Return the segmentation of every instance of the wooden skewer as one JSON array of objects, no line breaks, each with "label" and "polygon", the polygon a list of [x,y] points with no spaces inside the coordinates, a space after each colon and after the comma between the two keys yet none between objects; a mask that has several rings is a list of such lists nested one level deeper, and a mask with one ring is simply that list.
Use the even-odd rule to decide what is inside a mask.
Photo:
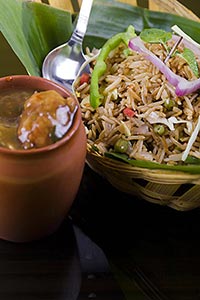
[{"label": "wooden skewer", "polygon": [[181,42],[183,38],[184,37],[179,37],[181,38],[177,40],[177,41],[171,49],[167,56],[166,57],[164,61],[165,65],[167,62],[173,54],[176,49]]}]

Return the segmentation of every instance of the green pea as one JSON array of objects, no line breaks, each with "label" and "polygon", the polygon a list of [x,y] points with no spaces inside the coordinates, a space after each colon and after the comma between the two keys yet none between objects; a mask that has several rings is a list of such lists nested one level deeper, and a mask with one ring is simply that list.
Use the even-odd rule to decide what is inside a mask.
[{"label": "green pea", "polygon": [[163,135],[165,133],[165,129],[164,125],[160,124],[155,124],[154,127],[154,132],[159,135]]},{"label": "green pea", "polygon": [[172,110],[175,105],[175,101],[171,99],[166,99],[165,103],[164,101],[164,106],[168,111]]},{"label": "green pea", "polygon": [[129,146],[129,142],[121,138],[117,140],[114,146],[115,153],[116,152],[123,153],[127,153],[125,152],[127,151]]}]

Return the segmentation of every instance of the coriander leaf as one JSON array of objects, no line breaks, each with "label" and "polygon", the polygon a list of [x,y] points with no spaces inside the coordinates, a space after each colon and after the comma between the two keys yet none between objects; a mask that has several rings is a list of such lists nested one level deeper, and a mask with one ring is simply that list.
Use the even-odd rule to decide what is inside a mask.
[{"label": "coriander leaf", "polygon": [[192,50],[188,48],[184,48],[183,53],[179,53],[178,55],[184,59],[188,64],[192,71],[196,77],[199,77],[199,71],[197,62],[194,54]]},{"label": "coriander leaf", "polygon": [[160,43],[164,44],[169,40],[172,38],[172,33],[161,29],[153,28],[148,28],[150,29],[145,29],[140,33],[140,37],[144,42],[153,43]]}]

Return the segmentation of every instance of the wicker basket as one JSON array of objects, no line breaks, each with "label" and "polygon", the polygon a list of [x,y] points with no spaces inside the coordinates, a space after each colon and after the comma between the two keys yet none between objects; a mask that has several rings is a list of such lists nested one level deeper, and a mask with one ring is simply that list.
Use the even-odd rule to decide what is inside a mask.
[{"label": "wicker basket", "polygon": [[[171,207],[180,211],[187,211],[196,208],[200,206],[200,175],[193,175],[181,172],[158,170],[153,170],[134,167],[124,163],[117,162],[111,159],[99,155],[91,151],[91,149],[88,145],[87,158],[87,163],[93,170],[108,180],[113,186],[122,191],[131,195],[136,195],[150,202]],[[147,1],[149,9],[159,11],[176,14],[182,16],[198,21],[200,20],[193,12],[182,5],[182,4],[175,0],[150,0]],[[53,0],[49,0],[49,4],[54,6],[72,10],[72,1]],[[132,0],[119,0],[119,1],[139,6],[140,1]]]},{"label": "wicker basket", "polygon": [[[96,172],[108,180],[113,186],[122,191],[131,195],[140,197],[150,202],[162,205],[166,205],[180,211],[187,211],[196,208],[200,206],[200,175],[193,175],[182,172],[178,172],[162,170],[153,170],[134,167],[124,163],[114,161],[114,160],[101,156],[91,151],[91,149],[88,145],[87,161],[88,165]],[[191,11],[178,2],[173,0],[149,0],[149,9],[171,13],[175,13],[179,15],[199,21],[199,18]],[[126,3],[131,1],[122,1]]]},{"label": "wicker basket", "polygon": [[88,145],[87,161],[88,165],[96,172],[105,178],[115,187],[121,191],[129,194],[138,196],[150,202],[171,207],[177,210],[184,211],[196,208],[200,206],[200,175],[188,174],[183,172],[179,172],[158,170],[153,170],[142,168],[133,167],[125,163],[117,162],[111,159],[99,155],[92,152]]}]

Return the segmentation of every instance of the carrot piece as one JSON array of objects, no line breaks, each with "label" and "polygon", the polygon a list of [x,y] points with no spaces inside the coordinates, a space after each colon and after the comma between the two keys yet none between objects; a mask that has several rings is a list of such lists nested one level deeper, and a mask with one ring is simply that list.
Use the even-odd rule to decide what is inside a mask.
[{"label": "carrot piece", "polygon": [[88,83],[89,81],[90,75],[87,73],[83,73],[80,78],[80,84],[82,85],[84,83]]},{"label": "carrot piece", "polygon": [[135,111],[130,108],[129,109],[128,107],[124,109],[123,112],[125,116],[130,118],[134,117],[135,113]]}]

